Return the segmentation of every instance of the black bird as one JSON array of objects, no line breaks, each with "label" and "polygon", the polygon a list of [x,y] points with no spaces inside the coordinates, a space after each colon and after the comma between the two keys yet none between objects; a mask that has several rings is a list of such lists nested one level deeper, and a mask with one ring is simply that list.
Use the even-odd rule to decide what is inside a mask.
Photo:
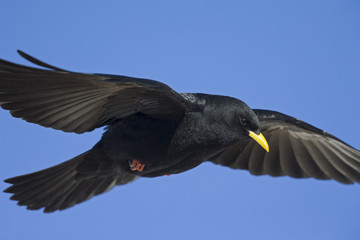
[{"label": "black bird", "polygon": [[4,180],[12,185],[4,191],[13,194],[11,198],[29,209],[44,209],[44,213],[65,209],[111,189],[115,186],[128,183],[139,177],[154,177],[180,173],[193,168],[206,161],[237,169],[246,169],[255,175],[288,176],[300,178],[334,179],[342,183],[360,182],[360,152],[344,142],[326,132],[297,119],[278,112],[263,110],[251,109],[243,102],[232,97],[194,93],[177,93],[165,84],[151,80],[124,76],[101,74],[87,74],[68,71],[45,63],[18,50],[20,55],[31,62],[47,69],[38,69],[0,60],[0,106],[9,111],[15,117],[44,126],[68,132],[85,133],[106,125],[106,130],[101,139],[92,149],[68,161],[41,171]]}]

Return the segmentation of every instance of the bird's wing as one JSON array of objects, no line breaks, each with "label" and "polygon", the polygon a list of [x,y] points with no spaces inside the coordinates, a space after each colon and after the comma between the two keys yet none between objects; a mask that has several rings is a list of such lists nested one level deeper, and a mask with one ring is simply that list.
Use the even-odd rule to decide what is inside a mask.
[{"label": "bird's wing", "polygon": [[297,178],[306,178],[311,177],[319,179],[334,179],[343,183],[347,183],[360,182],[360,152],[337,138],[323,131],[295,118],[276,112],[264,110],[254,110],[259,119],[261,131],[269,143],[269,150],[268,154],[261,146],[251,139],[239,142],[220,153],[210,159],[214,163],[230,167],[236,169],[244,169],[248,170],[255,175],[261,175],[282,176],[286,175]]},{"label": "bird's wing", "polygon": [[16,64],[0,59],[0,106],[10,111],[13,116],[44,126],[69,132],[83,133],[108,124],[115,120],[124,118],[137,113],[163,116],[184,113],[187,107],[187,101],[179,94],[166,85],[156,81],[117,75],[86,74],[67,71],[45,63],[19,51],[21,56],[34,63],[52,70],[39,69]]}]

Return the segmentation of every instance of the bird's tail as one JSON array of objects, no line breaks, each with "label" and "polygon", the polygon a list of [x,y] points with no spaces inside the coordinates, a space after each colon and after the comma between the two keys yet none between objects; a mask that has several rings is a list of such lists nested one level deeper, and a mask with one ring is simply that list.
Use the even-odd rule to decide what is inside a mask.
[{"label": "bird's tail", "polygon": [[18,201],[18,205],[25,205],[28,209],[35,210],[45,208],[43,212],[51,212],[68,208],[76,204],[84,201],[94,196],[107,191],[117,185],[128,183],[136,178],[136,176],[123,172],[116,171],[114,174],[104,174],[98,177],[99,167],[93,164],[91,172],[87,172],[85,176],[79,173],[79,166],[83,165],[87,166],[89,162],[98,163],[98,161],[92,161],[92,149],[72,159],[60,164],[41,171],[7,179],[4,181],[13,185],[6,189],[5,192],[14,194],[10,199]]}]

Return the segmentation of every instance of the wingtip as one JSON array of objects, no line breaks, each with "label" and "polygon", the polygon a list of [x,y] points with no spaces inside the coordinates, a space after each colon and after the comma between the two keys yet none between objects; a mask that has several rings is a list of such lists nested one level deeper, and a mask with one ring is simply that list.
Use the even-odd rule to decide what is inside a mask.
[{"label": "wingtip", "polygon": [[31,62],[31,60],[30,60],[32,57],[30,55],[19,49],[16,50],[19,55],[26,60]]},{"label": "wingtip", "polygon": [[11,187],[13,186],[11,186],[2,191],[5,193],[14,193],[11,191]]},{"label": "wingtip", "polygon": [[17,49],[17,53],[22,57],[23,57],[24,59],[27,54],[21,50],[19,49]]},{"label": "wingtip", "polygon": [[66,70],[65,70],[46,63],[40,60],[35,58],[19,49],[17,49],[17,53],[23,58],[32,63],[45,68],[51,69],[56,71],[67,72],[71,72]]},{"label": "wingtip", "polygon": [[9,178],[2,181],[6,183],[12,184],[12,183],[11,179],[13,178]]}]

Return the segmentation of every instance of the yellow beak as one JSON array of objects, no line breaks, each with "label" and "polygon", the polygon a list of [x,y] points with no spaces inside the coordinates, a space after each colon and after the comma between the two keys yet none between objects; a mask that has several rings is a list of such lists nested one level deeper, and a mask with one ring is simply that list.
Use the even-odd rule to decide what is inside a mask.
[{"label": "yellow beak", "polygon": [[269,147],[267,142],[265,138],[262,134],[261,132],[259,135],[258,135],[253,132],[254,131],[249,131],[249,136],[252,138],[258,143],[268,152],[269,152]]}]

